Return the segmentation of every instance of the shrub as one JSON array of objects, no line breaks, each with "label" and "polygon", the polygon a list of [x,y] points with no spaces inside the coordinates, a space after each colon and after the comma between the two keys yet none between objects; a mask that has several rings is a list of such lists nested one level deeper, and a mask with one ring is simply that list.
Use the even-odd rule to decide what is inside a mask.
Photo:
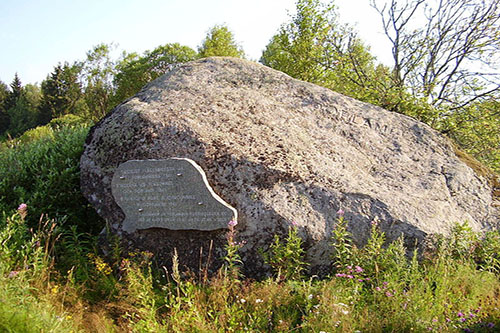
[{"label": "shrub", "polygon": [[55,130],[49,125],[32,130],[20,139],[8,143],[6,148],[0,149],[0,211],[12,211],[21,203],[27,203],[30,211],[27,221],[30,227],[36,227],[41,215],[45,214],[52,218],[64,219],[77,226],[80,230],[93,232],[97,231],[101,224],[97,215],[84,198],[80,191],[79,160],[83,150],[83,143],[89,129],[87,125],[59,125],[71,118],[67,118],[53,123]]}]

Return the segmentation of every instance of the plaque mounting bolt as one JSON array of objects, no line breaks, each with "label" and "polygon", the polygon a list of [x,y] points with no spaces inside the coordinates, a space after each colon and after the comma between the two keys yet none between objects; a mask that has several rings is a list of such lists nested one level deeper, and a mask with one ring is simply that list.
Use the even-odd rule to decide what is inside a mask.
[{"label": "plaque mounting bolt", "polygon": [[182,173],[177,173],[178,178],[179,177],[182,176]]},{"label": "plaque mounting bolt", "polygon": [[141,208],[138,209],[139,212],[143,212],[143,209]]},{"label": "plaque mounting bolt", "polygon": [[120,176],[119,178],[123,180],[124,178],[125,180],[125,176]]},{"label": "plaque mounting bolt", "polygon": [[199,206],[203,205],[203,202],[198,202],[198,205],[201,205]]}]

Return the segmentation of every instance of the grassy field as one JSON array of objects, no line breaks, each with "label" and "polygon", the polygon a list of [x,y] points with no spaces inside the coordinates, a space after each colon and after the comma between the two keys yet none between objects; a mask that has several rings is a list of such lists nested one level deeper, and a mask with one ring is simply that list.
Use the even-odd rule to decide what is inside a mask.
[{"label": "grassy field", "polygon": [[264,258],[275,274],[264,280],[256,281],[240,276],[241,262],[238,255],[238,244],[233,241],[235,229],[231,225],[223,266],[215,276],[209,277],[203,272],[180,272],[181,263],[172,255],[173,268],[169,271],[154,266],[151,253],[133,253],[123,257],[118,247],[106,260],[98,254],[96,238],[103,223],[80,194],[78,163],[89,124],[69,119],[27,132],[19,139],[0,145],[0,331],[11,332],[429,332],[500,332],[500,233],[496,231],[483,234],[473,233],[466,222],[457,223],[449,236],[436,238],[427,252],[408,254],[401,239],[388,244],[377,223],[373,223],[368,245],[357,249],[353,244],[341,211],[330,240],[335,254],[331,259],[334,267],[327,278],[308,276],[301,240],[293,226],[286,237],[276,238]]}]

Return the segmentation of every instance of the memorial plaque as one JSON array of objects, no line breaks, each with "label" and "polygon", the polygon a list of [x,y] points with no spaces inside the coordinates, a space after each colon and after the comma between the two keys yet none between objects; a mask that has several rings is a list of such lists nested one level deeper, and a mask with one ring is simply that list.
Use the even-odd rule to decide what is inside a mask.
[{"label": "memorial plaque", "polygon": [[184,158],[171,158],[163,160],[131,160],[123,163],[116,169],[112,181],[112,193],[116,202],[122,209],[126,216],[122,226],[123,230],[130,233],[138,229],[157,228],[163,228],[175,230],[214,230],[228,227],[228,221],[237,218],[237,211],[218,196],[209,185],[205,174],[201,167],[191,160]]}]

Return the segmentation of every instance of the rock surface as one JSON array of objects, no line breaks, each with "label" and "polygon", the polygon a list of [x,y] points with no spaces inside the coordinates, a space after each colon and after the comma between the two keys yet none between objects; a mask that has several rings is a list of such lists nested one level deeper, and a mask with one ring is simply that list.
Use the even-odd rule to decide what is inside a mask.
[{"label": "rock surface", "polygon": [[489,183],[456,157],[448,140],[426,125],[406,116],[388,111],[347,97],[318,86],[293,79],[285,74],[250,61],[230,58],[208,58],[180,65],[148,85],[139,93],[116,108],[90,130],[81,161],[81,183],[83,193],[109,225],[112,231],[122,235],[125,245],[153,252],[161,264],[170,264],[173,248],[177,249],[181,264],[196,270],[211,257],[214,269],[219,264],[225,242],[225,230],[205,231],[156,229],[138,230],[130,234],[121,230],[124,214],[114,201],[111,192],[111,181],[117,166],[128,160],[161,159],[172,157],[190,158],[201,166],[215,192],[238,211],[238,238],[247,242],[241,249],[246,273],[254,276],[265,271],[257,249],[267,249],[275,233],[285,233],[293,221],[297,224],[307,250],[307,258],[313,272],[331,263],[331,233],[338,217],[336,213],[341,207],[358,244],[362,244],[368,235],[371,221],[376,218],[390,240],[404,234],[409,244],[433,233],[446,233],[455,222],[467,221],[476,231],[499,227],[500,215]]}]

